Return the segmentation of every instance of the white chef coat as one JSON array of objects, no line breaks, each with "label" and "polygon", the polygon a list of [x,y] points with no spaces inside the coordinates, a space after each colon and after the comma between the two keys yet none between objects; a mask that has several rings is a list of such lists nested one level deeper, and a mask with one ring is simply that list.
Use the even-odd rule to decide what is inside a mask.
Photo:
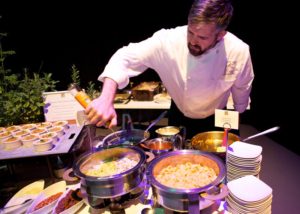
[{"label": "white chef coat", "polygon": [[119,89],[124,88],[129,82],[129,78],[138,75],[143,72],[148,68],[152,68],[156,71],[173,100],[184,115],[190,118],[205,118],[210,115],[214,114],[215,109],[221,109],[225,107],[230,93],[232,93],[235,111],[243,112],[248,105],[252,82],[254,77],[253,69],[250,55],[249,46],[231,33],[227,32],[223,39],[212,48],[200,56],[196,57],[190,54],[187,45],[187,26],[183,26],[172,29],[163,29],[157,32],[151,37],[139,43],[131,43],[127,46],[121,48],[111,57],[103,72],[98,78],[101,82],[106,76],[116,81]]}]

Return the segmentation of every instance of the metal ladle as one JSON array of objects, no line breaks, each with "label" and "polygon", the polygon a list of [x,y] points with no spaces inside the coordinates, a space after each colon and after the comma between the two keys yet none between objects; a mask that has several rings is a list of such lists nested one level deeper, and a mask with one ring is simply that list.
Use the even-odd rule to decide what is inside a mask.
[{"label": "metal ladle", "polygon": [[156,124],[166,115],[167,111],[165,111],[161,113],[157,119],[156,119],[152,122],[150,124],[146,129],[144,132],[144,138],[150,137],[149,136],[149,132],[148,132],[150,128],[151,128]]}]

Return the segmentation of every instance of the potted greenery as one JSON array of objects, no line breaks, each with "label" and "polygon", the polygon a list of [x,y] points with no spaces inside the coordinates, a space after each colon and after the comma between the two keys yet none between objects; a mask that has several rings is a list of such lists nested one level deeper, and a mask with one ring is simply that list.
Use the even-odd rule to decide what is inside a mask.
[{"label": "potted greenery", "polygon": [[7,126],[15,124],[22,124],[27,123],[40,122],[44,120],[43,108],[44,104],[42,94],[43,91],[53,91],[58,81],[52,80],[52,73],[45,74],[34,73],[30,75],[26,68],[22,74],[18,73],[14,73],[9,69],[5,68],[5,60],[7,57],[15,54],[15,52],[11,50],[6,51],[2,49],[1,39],[7,35],[1,32],[0,37],[0,126]]}]

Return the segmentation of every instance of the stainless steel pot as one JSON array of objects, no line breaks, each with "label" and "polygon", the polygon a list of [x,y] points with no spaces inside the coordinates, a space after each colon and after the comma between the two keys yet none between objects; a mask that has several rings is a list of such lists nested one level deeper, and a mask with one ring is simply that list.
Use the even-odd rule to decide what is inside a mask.
[{"label": "stainless steel pot", "polygon": [[106,136],[103,140],[101,146],[102,147],[106,148],[110,146],[129,145],[134,146],[140,143],[145,141],[150,137],[150,133],[140,129],[132,129],[130,130],[122,130],[115,132],[112,133]]},{"label": "stainless steel pot", "polygon": [[139,129],[134,129],[133,126],[131,116],[128,114],[123,114],[122,117],[122,130],[114,132],[106,136],[98,146],[98,148],[106,148],[110,146],[114,146],[129,145],[133,146],[137,145],[142,142],[146,141],[150,136],[150,132]]},{"label": "stainless steel pot", "polygon": [[[75,175],[81,179],[81,187],[86,194],[90,198],[112,198],[123,195],[128,193],[139,185],[142,181],[144,177],[146,157],[145,153],[140,149],[136,147],[126,146],[121,146],[119,147],[110,148],[93,153],[85,154],[80,157],[75,163],[73,167]],[[137,164],[131,168],[120,173],[107,176],[92,176],[88,173],[88,170],[96,166],[97,164],[110,162],[115,161],[120,161],[121,165],[125,158],[129,159],[137,162]]]},{"label": "stainless steel pot", "polygon": [[[171,210],[179,212],[199,213],[199,210],[204,207],[201,203],[204,203],[204,198],[199,194],[204,193],[209,193],[213,189],[219,188],[219,186],[225,178],[225,166],[222,160],[218,157],[212,154],[199,151],[195,150],[180,150],[166,153],[154,159],[149,165],[147,171],[152,188],[154,197],[159,204],[165,208]],[[199,164],[212,168],[215,172],[217,176],[215,180],[208,184],[202,187],[198,188],[183,189],[175,188],[164,185],[158,181],[156,177],[161,170],[170,165],[175,165],[188,162]],[[219,194],[215,196],[210,198],[219,199],[225,196],[227,193],[224,188]]]}]

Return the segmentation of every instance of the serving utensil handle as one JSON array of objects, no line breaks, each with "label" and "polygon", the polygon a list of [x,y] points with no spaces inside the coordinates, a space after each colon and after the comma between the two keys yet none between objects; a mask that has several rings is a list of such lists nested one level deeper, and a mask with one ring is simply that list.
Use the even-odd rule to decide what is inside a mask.
[{"label": "serving utensil handle", "polygon": [[260,136],[263,135],[276,131],[281,127],[277,126],[272,128],[271,128],[259,133],[248,137],[242,140],[243,142],[249,140]]}]

